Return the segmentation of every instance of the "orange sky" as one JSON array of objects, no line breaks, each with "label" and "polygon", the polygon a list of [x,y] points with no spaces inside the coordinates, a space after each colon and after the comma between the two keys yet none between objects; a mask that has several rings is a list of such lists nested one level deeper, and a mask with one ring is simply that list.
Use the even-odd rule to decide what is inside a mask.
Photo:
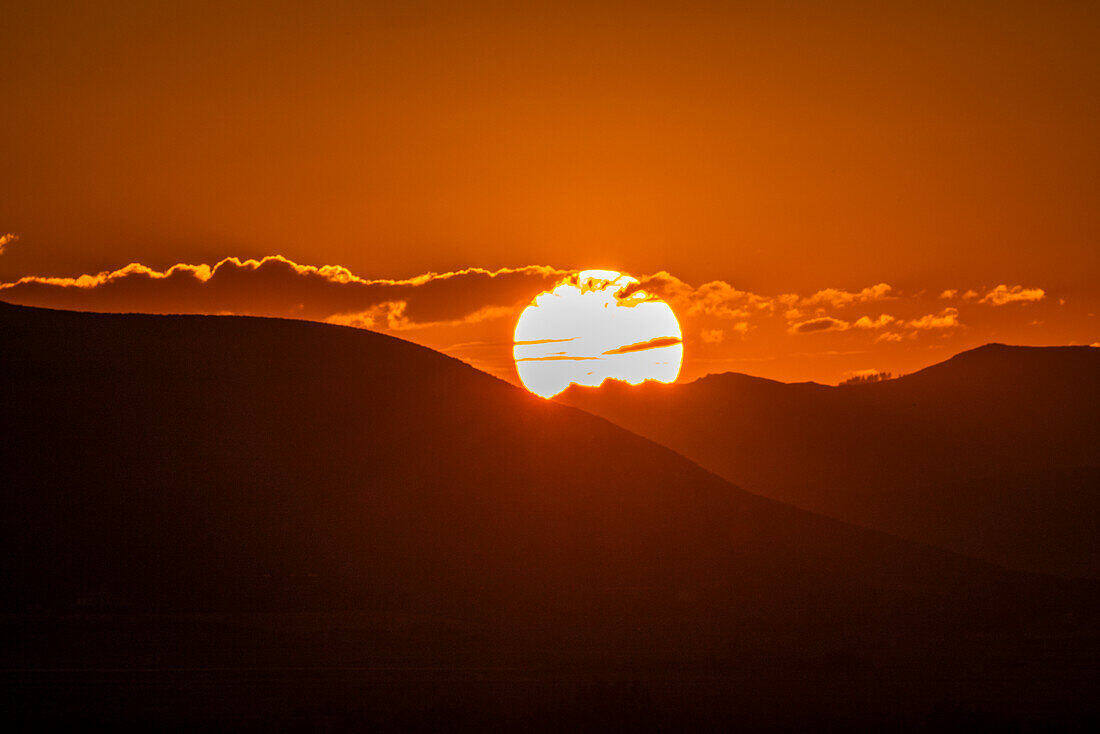
[{"label": "orange sky", "polygon": [[[1100,5],[1091,2],[981,3],[359,3],[35,3],[0,9],[5,42],[0,123],[0,236],[0,283],[28,276],[77,277],[141,263],[153,269],[279,254],[300,265],[341,265],[363,280],[399,279],[471,268],[615,269],[643,278],[664,272],[678,314],[714,295],[707,282],[755,297],[747,317],[698,306],[685,325],[685,378],[726,368],[780,378],[835,381],[860,368],[908,371],[984,341],[1036,344],[1099,342],[1100,222]],[[448,295],[406,300],[424,318],[392,322],[405,335],[504,374],[510,369],[488,345],[508,338],[522,304],[546,285],[529,273],[518,279],[450,279]],[[248,291],[219,290],[243,312],[283,312],[278,295],[246,276]],[[326,293],[307,308],[328,319],[371,301]],[[822,290],[856,294],[879,283],[891,289],[879,300],[800,302]],[[146,288],[124,303],[127,310],[157,310],[168,296]],[[1003,301],[991,295],[999,285],[1044,297]]]}]

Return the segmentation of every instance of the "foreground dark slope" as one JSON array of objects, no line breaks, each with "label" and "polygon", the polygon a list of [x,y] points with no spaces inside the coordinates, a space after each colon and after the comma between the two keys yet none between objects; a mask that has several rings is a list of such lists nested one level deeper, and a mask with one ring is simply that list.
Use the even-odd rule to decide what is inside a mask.
[{"label": "foreground dark slope", "polygon": [[988,345],[890,382],[834,387],[812,384],[785,384],[731,373],[710,376],[685,385],[649,385],[636,389],[609,383],[601,390],[573,388],[562,396],[562,402],[582,407],[663,444],[749,490],[824,514],[1023,569],[1100,578],[1100,349],[1084,347],[1035,348]]},{"label": "foreground dark slope", "polygon": [[[659,446],[577,410],[540,400],[438,353],[380,334],[301,322],[242,318],[77,314],[0,305],[0,382],[6,415],[0,523],[6,633],[8,715],[152,718],[291,715],[296,700],[373,722],[418,720],[428,697],[446,716],[493,716],[546,702],[532,680],[579,686],[555,707],[583,717],[608,704],[644,717],[693,715],[705,722],[736,709],[742,721],[802,723],[815,717],[857,721],[880,715],[929,715],[947,705],[997,716],[1074,719],[1091,711],[1095,597],[1089,587],[1018,574],[818,517],[742,491]],[[286,670],[340,671],[338,682],[301,681]],[[627,688],[586,688],[576,680],[633,680]],[[1026,683],[993,673],[1027,668]]]}]

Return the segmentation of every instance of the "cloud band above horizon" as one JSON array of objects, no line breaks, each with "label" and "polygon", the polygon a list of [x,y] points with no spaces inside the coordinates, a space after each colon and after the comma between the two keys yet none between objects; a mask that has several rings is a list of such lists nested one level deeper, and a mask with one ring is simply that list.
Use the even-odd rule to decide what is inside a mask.
[{"label": "cloud band above horizon", "polygon": [[[23,305],[86,311],[247,315],[304,319],[397,333],[442,351],[449,351],[507,379],[514,378],[514,367],[503,346],[522,310],[539,294],[579,272],[540,264],[494,270],[476,267],[447,272],[430,272],[403,279],[370,279],[339,265],[302,265],[277,254],[259,259],[229,257],[211,265],[178,263],[162,271],[135,262],[117,270],[71,277],[28,276],[0,285],[0,299]],[[750,342],[757,342],[774,353],[783,352],[783,340],[821,343],[821,339],[862,339],[867,346],[909,343],[924,333],[946,337],[966,328],[959,308],[995,310],[1029,308],[1047,297],[1043,288],[1001,284],[991,288],[937,291],[932,296],[907,296],[884,282],[853,291],[827,287],[807,296],[791,293],[768,296],[741,290],[724,281],[712,281],[695,287],[664,271],[637,277],[637,283],[618,295],[625,298],[640,290],[669,304],[681,322],[689,362],[693,351],[738,353]],[[487,361],[484,353],[472,359],[468,352],[486,344],[499,344],[501,354]],[[943,308],[944,298],[960,305]]]}]

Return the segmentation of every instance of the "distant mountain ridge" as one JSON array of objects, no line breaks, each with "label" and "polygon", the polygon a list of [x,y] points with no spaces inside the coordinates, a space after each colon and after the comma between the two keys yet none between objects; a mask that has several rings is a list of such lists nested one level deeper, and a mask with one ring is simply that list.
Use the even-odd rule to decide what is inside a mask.
[{"label": "distant mountain ridge", "polygon": [[724,477],[753,491],[820,513],[1021,568],[1071,575],[1100,577],[1100,349],[1088,347],[1016,347],[994,344],[961,353],[946,361],[902,377],[868,384],[828,386],[811,383],[788,384],[732,373],[710,375],[691,383],[667,385],[648,384],[636,389],[608,383],[600,391],[573,387],[558,399],[597,414],[675,450]]}]

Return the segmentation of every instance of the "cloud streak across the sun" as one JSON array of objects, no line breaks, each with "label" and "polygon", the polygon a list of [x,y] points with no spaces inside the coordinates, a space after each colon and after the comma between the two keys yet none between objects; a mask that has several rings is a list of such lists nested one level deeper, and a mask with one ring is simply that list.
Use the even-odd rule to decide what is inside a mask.
[{"label": "cloud streak across the sun", "polygon": [[609,355],[626,354],[667,347],[682,344],[682,339],[679,337],[658,337],[645,341],[626,345],[611,349],[603,352],[604,355]]}]

